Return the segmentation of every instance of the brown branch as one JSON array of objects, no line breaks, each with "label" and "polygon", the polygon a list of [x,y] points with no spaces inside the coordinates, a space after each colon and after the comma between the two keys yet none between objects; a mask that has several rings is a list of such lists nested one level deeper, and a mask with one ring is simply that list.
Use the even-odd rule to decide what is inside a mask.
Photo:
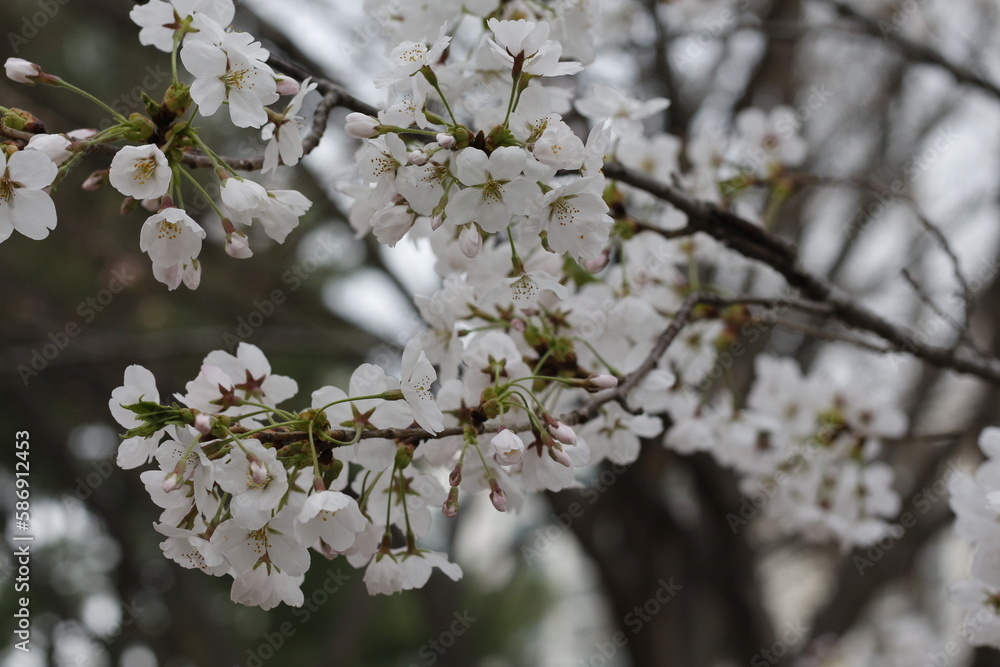
[{"label": "brown branch", "polygon": [[862,188],[886,198],[901,201],[910,207],[921,227],[930,235],[943,251],[951,264],[954,276],[961,290],[965,314],[964,319],[964,327],[957,327],[960,333],[964,334],[969,325],[975,302],[974,293],[960,266],[960,262],[953,248],[938,226],[928,219],[917,202],[906,193],[894,191],[895,185],[888,187],[874,180],[865,178],[838,178],[799,173],[788,173],[793,182],[808,185],[833,186],[838,187],[842,186]]},{"label": "brown branch", "polygon": [[873,333],[889,343],[892,350],[908,353],[936,366],[976,376],[1000,386],[1000,361],[957,349],[950,349],[923,343],[916,334],[888,321],[873,311],[850,298],[826,280],[804,269],[799,265],[797,251],[792,245],[759,226],[709,202],[697,200],[672,185],[660,182],[615,162],[608,162],[604,168],[605,175],[643,190],[673,205],[688,216],[688,223],[744,256],[767,264],[783,275],[789,285],[800,290],[809,300],[830,304],[833,316],[848,326]]},{"label": "brown branch", "polygon": [[1000,100],[1000,86],[986,79],[964,66],[953,62],[931,47],[912,40],[900,34],[897,26],[893,25],[891,30],[884,30],[879,22],[861,13],[845,2],[838,0],[826,0],[841,16],[851,19],[866,33],[884,40],[893,46],[908,60],[936,66],[947,71],[960,83],[972,85]]}]

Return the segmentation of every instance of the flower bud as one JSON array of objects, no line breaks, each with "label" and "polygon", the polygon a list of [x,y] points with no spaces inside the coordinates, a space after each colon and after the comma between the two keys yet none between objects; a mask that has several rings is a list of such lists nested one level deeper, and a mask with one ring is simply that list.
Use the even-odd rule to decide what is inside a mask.
[{"label": "flower bud", "polygon": [[211,435],[212,422],[211,417],[206,414],[202,413],[195,416],[194,422],[194,426],[197,431],[203,435]]},{"label": "flower bud", "polygon": [[482,238],[476,224],[474,223],[463,227],[460,232],[458,241],[460,249],[465,256],[471,259],[476,258],[481,251],[482,247]]},{"label": "flower bud", "polygon": [[42,68],[36,64],[21,58],[10,57],[5,62],[5,72],[8,78],[16,82],[31,85],[38,83],[38,79],[43,73]]},{"label": "flower bud", "polygon": [[457,463],[455,467],[451,472],[449,476],[449,483],[452,487],[456,487],[461,484],[462,476],[462,468],[461,463]]},{"label": "flower bud", "polygon": [[444,133],[438,133],[435,138],[437,142],[441,147],[445,149],[449,149],[455,146],[456,142],[456,138],[450,134]]},{"label": "flower bud", "polygon": [[247,236],[240,232],[236,231],[226,235],[225,251],[232,258],[242,259],[251,257],[253,253],[249,245],[249,240]]},{"label": "flower bud", "polygon": [[556,447],[549,447],[549,455],[558,463],[568,468],[572,467],[572,463],[567,453],[563,450]]},{"label": "flower bud", "polygon": [[176,472],[172,472],[164,478],[162,486],[163,491],[166,493],[171,493],[180,487],[181,483],[181,476]]},{"label": "flower bud", "polygon": [[522,458],[525,448],[523,441],[515,433],[504,427],[490,440],[495,450],[497,459],[502,465],[512,465],[518,463]]},{"label": "flower bud", "polygon": [[96,191],[105,185],[108,181],[109,169],[101,169],[93,172],[83,181],[81,188],[86,191]]},{"label": "flower bud", "polygon": [[79,129],[72,130],[66,133],[66,136],[75,141],[83,141],[93,137],[99,132],[93,128],[77,128]]},{"label": "flower bud", "polygon": [[443,224],[444,220],[443,215],[439,213],[434,215],[431,220],[431,229],[434,230],[438,229]]},{"label": "flower bud", "polygon": [[353,112],[346,115],[345,130],[348,135],[354,138],[370,138],[378,136],[381,124],[377,119],[362,113]]},{"label": "flower bud", "polygon": [[442,507],[442,513],[446,518],[451,518],[457,515],[458,507],[458,495],[459,491],[458,487],[452,487],[446,500]]},{"label": "flower bud", "polygon": [[615,376],[608,374],[599,374],[588,378],[588,382],[592,388],[601,389],[607,389],[616,387],[618,384],[618,380]]},{"label": "flower bud", "polygon": [[490,499],[494,507],[501,512],[506,512],[507,508],[507,501],[505,493],[496,483],[495,480],[491,482],[491,488]]},{"label": "flower bud", "polygon": [[610,259],[610,250],[605,248],[598,257],[590,259],[584,260],[582,264],[583,268],[590,273],[598,273],[606,267]]},{"label": "flower bud", "polygon": [[557,441],[570,445],[576,444],[576,436],[575,432],[571,427],[560,421],[556,421],[547,425],[549,432]]},{"label": "flower bud", "polygon": [[268,472],[266,468],[257,457],[251,455],[250,466],[251,477],[255,484],[263,484],[268,478]]},{"label": "flower bud", "polygon": [[300,85],[296,80],[289,77],[280,77],[276,79],[276,92],[280,95],[296,95],[300,90]]},{"label": "flower bud", "polygon": [[427,163],[428,159],[429,159],[427,154],[421,150],[417,149],[408,153],[408,159],[409,163],[414,165],[421,166]]},{"label": "flower bud", "polygon": [[71,144],[70,140],[66,137],[60,134],[36,134],[29,139],[27,148],[39,151],[45,154],[57,165],[60,165],[73,154],[68,150]]}]

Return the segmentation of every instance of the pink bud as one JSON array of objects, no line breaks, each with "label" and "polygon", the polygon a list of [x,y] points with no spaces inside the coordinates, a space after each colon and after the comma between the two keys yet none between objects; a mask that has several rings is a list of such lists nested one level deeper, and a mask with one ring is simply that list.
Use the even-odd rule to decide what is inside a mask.
[{"label": "pink bud", "polygon": [[482,248],[482,238],[479,232],[478,227],[474,222],[460,229],[459,238],[459,246],[463,254],[468,258],[473,259],[478,256]]},{"label": "pink bud", "polygon": [[549,454],[555,461],[568,468],[572,467],[572,463],[565,451],[555,447],[549,447]]},{"label": "pink bud", "polygon": [[69,138],[75,141],[80,141],[90,139],[99,132],[93,128],[78,128],[65,133]]},{"label": "pink bud", "polygon": [[249,240],[247,236],[240,232],[234,232],[226,235],[225,251],[232,258],[242,259],[251,257],[253,253],[249,245]]},{"label": "pink bud", "polygon": [[550,434],[557,440],[566,444],[571,445],[576,443],[576,435],[574,430],[563,422],[558,421],[553,424],[549,424],[548,429]]},{"label": "pink bud", "polygon": [[250,467],[251,477],[256,484],[263,484],[268,478],[268,472],[265,466],[255,457],[251,460]]},{"label": "pink bud", "polygon": [[276,92],[280,95],[296,95],[300,90],[300,84],[295,80],[288,77],[281,77],[276,79]]},{"label": "pink bud", "polygon": [[146,210],[155,213],[160,209],[160,203],[159,199],[155,198],[149,198],[141,201],[141,206]]},{"label": "pink bud", "polygon": [[40,66],[29,61],[19,58],[10,57],[6,61],[4,66],[7,77],[13,81],[20,83],[31,85],[35,85],[37,79],[43,72]]},{"label": "pink bud", "polygon": [[162,486],[163,492],[168,493],[174,491],[180,487],[181,480],[180,476],[176,472],[172,472],[165,477]]},{"label": "pink bud", "polygon": [[618,384],[618,380],[615,376],[608,374],[598,374],[600,375],[591,376],[588,380],[591,386],[598,389],[607,389],[616,387]]},{"label": "pink bud", "polygon": [[498,488],[490,493],[490,499],[494,507],[501,512],[506,512],[507,506],[507,502],[505,492],[501,489]]},{"label": "pink bud", "polygon": [[526,327],[525,321],[519,318],[514,318],[516,319],[511,320],[511,328],[515,330],[521,332],[525,331]]},{"label": "pink bud", "polygon": [[449,149],[455,146],[456,140],[454,136],[446,133],[438,133],[435,138],[437,142],[441,147],[445,149]]},{"label": "pink bud", "polygon": [[211,435],[212,421],[210,416],[203,413],[196,415],[194,422],[194,426],[197,431],[203,435]]},{"label": "pink bud", "polygon": [[99,189],[104,186],[104,184],[108,182],[109,168],[95,171],[85,179],[81,186],[83,190],[90,191],[94,191]]},{"label": "pink bud", "polygon": [[438,229],[444,223],[444,218],[442,214],[435,214],[431,220],[431,229],[434,230]]},{"label": "pink bud", "polygon": [[362,113],[353,112],[346,115],[345,130],[348,135],[355,138],[371,138],[379,135],[379,131],[381,124],[377,119]]},{"label": "pink bud", "polygon": [[503,426],[491,440],[491,444],[493,444],[498,462],[502,465],[514,465],[520,461],[525,451],[525,446],[522,440],[512,431]]},{"label": "pink bud", "polygon": [[451,518],[457,515],[458,507],[458,498],[459,490],[457,487],[453,487],[450,491],[448,496],[442,508],[442,514],[446,517]]},{"label": "pink bud", "polygon": [[451,472],[449,476],[449,483],[452,487],[456,487],[460,485],[462,479],[461,464],[457,464]]},{"label": "pink bud", "polygon": [[428,155],[424,152],[418,149],[412,151],[408,153],[408,162],[414,165],[421,166],[425,164],[428,160]]},{"label": "pink bud", "polygon": [[606,248],[602,252],[598,257],[586,260],[582,264],[585,270],[591,273],[597,273],[605,268],[609,262],[610,258],[610,250]]}]

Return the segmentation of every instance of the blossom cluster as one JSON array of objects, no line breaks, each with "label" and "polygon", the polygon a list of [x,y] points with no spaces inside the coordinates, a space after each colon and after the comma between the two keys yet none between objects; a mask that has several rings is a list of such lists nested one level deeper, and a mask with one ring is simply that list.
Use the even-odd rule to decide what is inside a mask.
[{"label": "blossom cluster", "polygon": [[[345,131],[362,142],[355,155],[360,180],[338,185],[352,199],[349,220],[355,230],[391,247],[406,237],[428,240],[442,288],[414,300],[427,329],[404,346],[400,379],[369,363],[356,368],[347,387],[322,387],[295,411],[278,407],[297,393],[296,382],[273,373],[262,351],[244,342],[235,355],[213,351],[175,404],[163,404],[150,372],[131,366],[109,405],[126,432],[117,461],[126,469],[157,462],[141,476],[162,514],[157,526],[165,554],[183,566],[233,578],[232,599],[253,605],[299,604],[309,549],[366,568],[365,581],[372,594],[423,586],[435,567],[455,579],[462,571],[444,555],[418,546],[436,511],[453,518],[470,495],[486,494],[498,511],[519,510],[531,493],[577,488],[579,469],[604,462],[626,465],[638,459],[644,439],[659,438],[675,452],[706,451],[739,473],[749,497],[763,484],[773,489],[763,516],[807,538],[849,546],[877,541],[898,509],[890,468],[878,460],[880,438],[902,434],[906,419],[877,392],[845,387],[820,374],[804,376],[793,362],[761,357],[746,406],[715,382],[720,350],[739,337],[750,317],[746,307],[685,309],[692,293],[733,290],[747,275],[740,260],[707,236],[668,234],[684,225],[678,212],[601,173],[608,156],[665,182],[679,183],[713,201],[733,201],[759,219],[750,192],[766,187],[803,157],[802,144],[783,112],[744,112],[733,131],[707,131],[685,146],[673,135],[644,135],[644,124],[670,106],[665,98],[641,101],[601,84],[575,99],[566,82],[593,57],[591,3],[558,3],[535,14],[513,3],[493,16],[494,3],[484,3],[482,22],[446,2],[394,11],[392,65],[375,80],[391,97],[377,114],[348,113]],[[268,80],[258,46],[212,28],[214,17],[196,12],[188,17],[199,32],[182,34],[181,59],[196,77],[224,63],[213,49],[231,52],[245,80]],[[249,181],[225,180],[222,199],[229,211],[247,211],[266,199]],[[228,90],[233,123],[256,123],[272,94],[250,96]],[[227,92],[207,81],[190,89],[203,108],[216,109]],[[140,14],[144,43],[167,48],[170,36]],[[683,333],[662,349],[656,345],[684,311]],[[279,138],[264,160],[289,162]],[[711,266],[727,267],[710,284],[700,276]],[[592,124],[584,140],[572,124],[582,119]]]},{"label": "blossom cluster", "polygon": [[[256,221],[268,237],[281,244],[312,203],[296,190],[270,189],[243,177],[211,149],[190,122],[189,110],[195,107],[201,116],[211,116],[225,105],[232,123],[238,128],[257,128],[265,145],[262,173],[274,172],[280,164],[295,165],[303,155],[301,130],[306,126],[299,113],[306,95],[317,87],[308,80],[301,84],[275,73],[266,62],[270,54],[250,34],[227,29],[234,15],[233,0],[205,0],[199,2],[154,0],[134,8],[129,15],[140,28],[140,42],[173,55],[173,81],[160,103],[146,98],[146,115],[132,114],[128,118],[60,78],[43,72],[40,66],[14,57],[4,63],[8,77],[20,83],[61,86],[83,95],[108,110],[117,123],[106,130],[81,129],[62,135],[36,134],[26,142],[11,141],[4,145],[10,157],[0,189],[0,241],[16,230],[33,239],[43,239],[56,225],[56,210],[45,189],[59,182],[77,162],[80,155],[98,144],[123,140],[135,142],[117,150],[109,169],[95,171],[82,186],[94,190],[107,182],[126,198],[123,211],[140,203],[153,214],[145,220],[139,235],[141,250],[149,255],[154,277],[174,290],[182,283],[193,290],[200,283],[201,267],[198,257],[207,231],[185,211],[182,184],[188,184],[213,207],[225,236],[225,252],[238,259],[252,256],[246,228]],[[206,158],[213,168],[219,201],[183,167],[186,158]],[[2,109],[7,127],[31,130],[30,117],[20,110]],[[194,80],[189,84],[179,81],[176,65],[177,56]],[[283,95],[292,96],[280,112],[268,107]]]},{"label": "blossom cluster", "polygon": [[950,595],[953,602],[967,611],[961,630],[973,644],[1000,647],[1000,541],[1000,535],[996,529],[1000,513],[1000,428],[990,427],[983,430],[979,439],[979,446],[986,458],[973,475],[956,472],[949,480],[950,506],[956,516],[955,529],[960,538],[975,548],[968,578],[952,585]]}]

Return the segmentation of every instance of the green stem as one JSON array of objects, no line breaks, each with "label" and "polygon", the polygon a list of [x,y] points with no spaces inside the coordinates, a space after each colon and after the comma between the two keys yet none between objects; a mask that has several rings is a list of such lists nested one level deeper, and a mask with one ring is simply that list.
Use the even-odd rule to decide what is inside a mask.
[{"label": "green stem", "polygon": [[[182,168],[177,165],[175,173],[179,174],[185,177],[192,185],[205,199],[216,213],[220,219],[225,219],[226,217],[212,198],[203,187],[192,175]],[[180,191],[178,187],[178,193]]]},{"label": "green stem", "polygon": [[502,125],[504,129],[508,129],[509,118],[515,107],[518,90],[519,87],[520,75],[513,80],[511,93],[506,112],[505,118]]},{"label": "green stem", "polygon": [[61,79],[54,85],[66,88],[78,94],[109,112],[119,123],[129,123],[128,119],[117,111],[93,95]]}]

